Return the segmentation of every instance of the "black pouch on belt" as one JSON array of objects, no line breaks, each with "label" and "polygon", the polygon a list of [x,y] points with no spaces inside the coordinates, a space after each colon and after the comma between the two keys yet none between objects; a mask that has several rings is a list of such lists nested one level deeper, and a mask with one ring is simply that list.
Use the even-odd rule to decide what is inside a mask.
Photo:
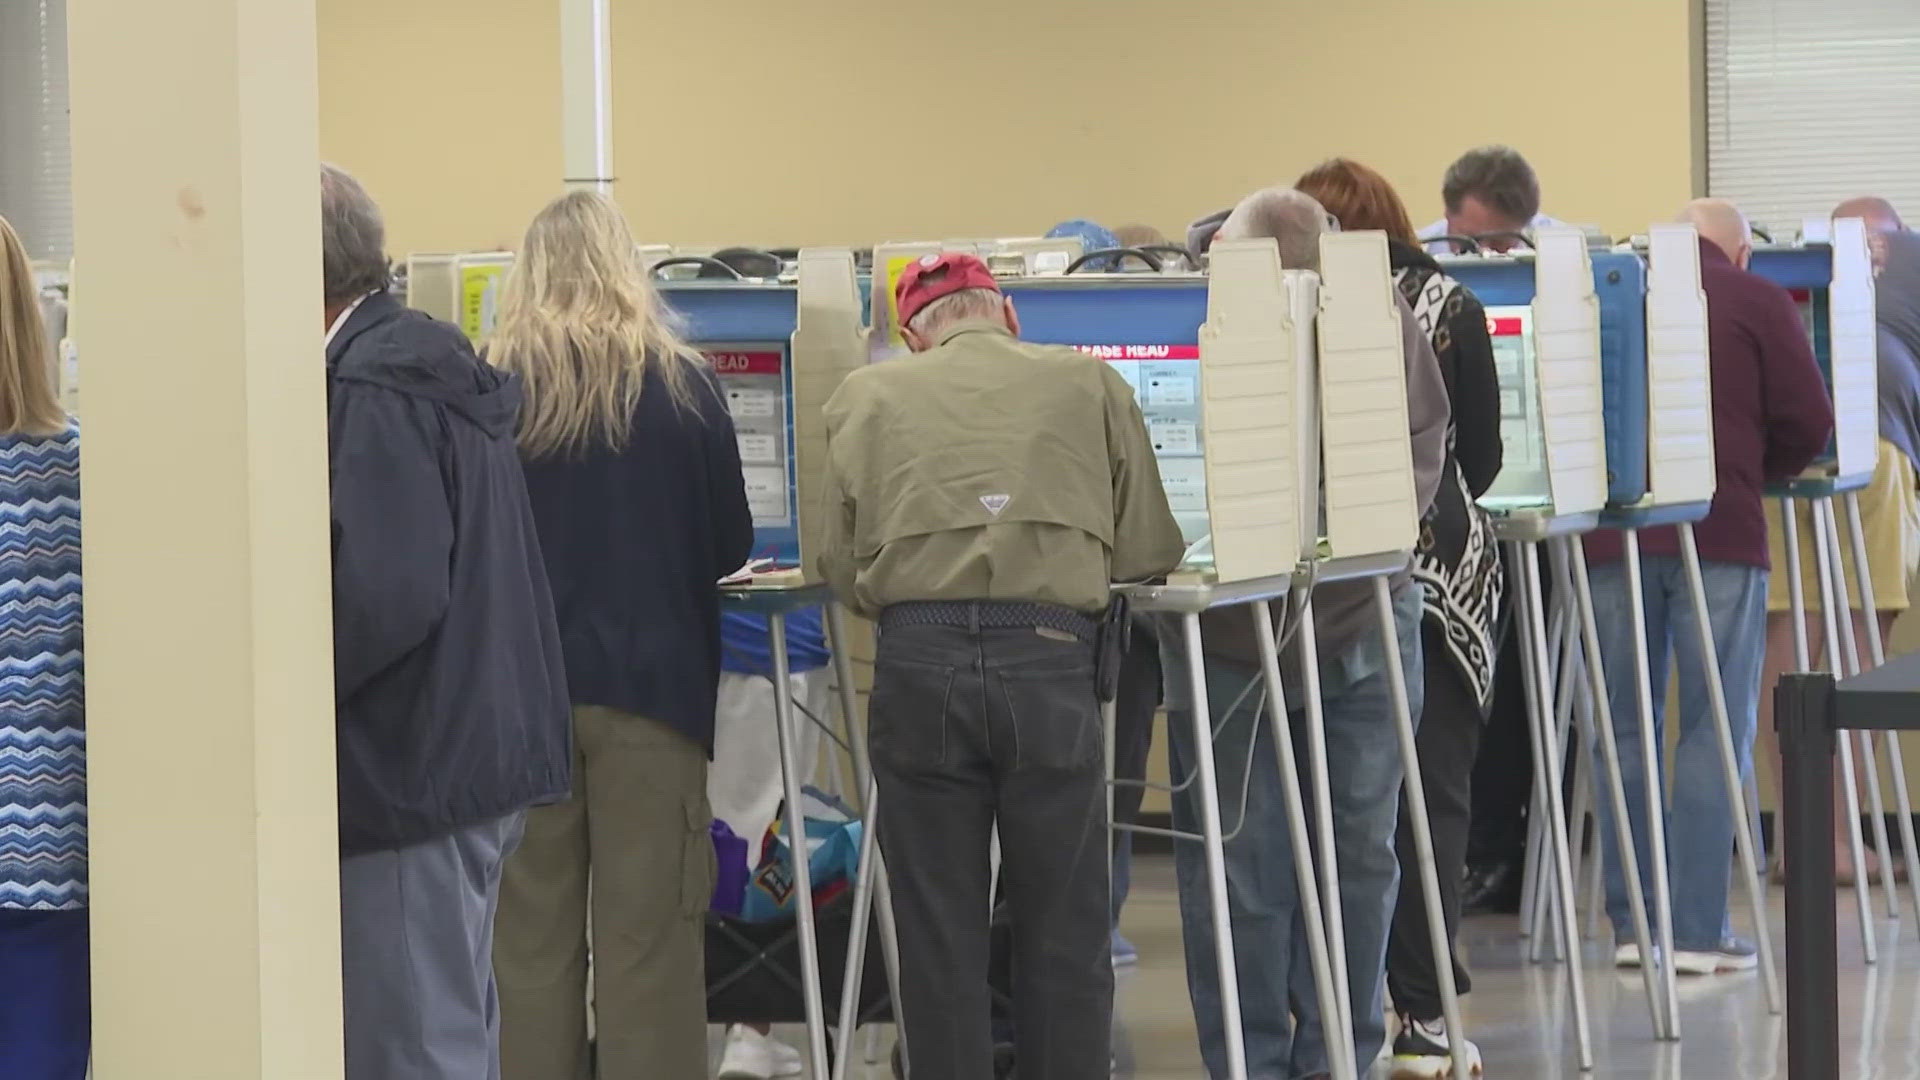
[{"label": "black pouch on belt", "polygon": [[1114,596],[1101,621],[1095,646],[1095,679],[1098,698],[1103,704],[1114,701],[1117,695],[1122,664],[1129,645],[1132,628],[1128,599],[1123,596]]}]

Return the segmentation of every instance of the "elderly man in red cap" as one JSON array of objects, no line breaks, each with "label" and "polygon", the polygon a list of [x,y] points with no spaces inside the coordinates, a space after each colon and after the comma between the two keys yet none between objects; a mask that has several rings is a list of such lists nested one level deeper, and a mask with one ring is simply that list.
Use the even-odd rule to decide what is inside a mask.
[{"label": "elderly man in red cap", "polygon": [[1112,583],[1158,578],[1178,565],[1184,546],[1161,485],[1145,424],[1128,384],[1105,364],[1067,348],[1021,343],[1017,314],[985,265],[970,255],[931,255],[905,269],[895,292],[904,339],[915,355],[854,371],[828,404],[829,466],[820,569],[843,604],[880,625],[868,734],[880,793],[879,840],[891,875],[901,954],[903,1019],[909,1059],[918,1080],[980,1080],[993,1075],[988,982],[991,836],[998,828],[1014,941],[1016,1053],[1020,1075],[1059,1080],[1103,1080],[1108,1076],[1112,989],[1109,943],[1106,783],[1099,683],[1115,664],[1115,634],[1102,634]]}]

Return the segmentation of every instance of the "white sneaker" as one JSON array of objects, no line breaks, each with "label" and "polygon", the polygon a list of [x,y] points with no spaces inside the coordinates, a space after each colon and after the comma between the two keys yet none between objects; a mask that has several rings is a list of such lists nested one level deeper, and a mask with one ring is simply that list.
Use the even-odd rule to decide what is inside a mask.
[{"label": "white sneaker", "polygon": [[1614,956],[1614,963],[1617,968],[1639,968],[1642,962],[1640,948],[1638,942],[1625,942],[1616,948]]},{"label": "white sneaker", "polygon": [[1759,964],[1757,947],[1745,939],[1729,936],[1714,950],[1675,950],[1675,971],[1684,974],[1707,975],[1751,970]]},{"label": "white sneaker", "polygon": [[718,1074],[719,1080],[779,1080],[803,1075],[804,1059],[800,1052],[784,1043],[742,1025],[734,1025],[729,1028]]}]

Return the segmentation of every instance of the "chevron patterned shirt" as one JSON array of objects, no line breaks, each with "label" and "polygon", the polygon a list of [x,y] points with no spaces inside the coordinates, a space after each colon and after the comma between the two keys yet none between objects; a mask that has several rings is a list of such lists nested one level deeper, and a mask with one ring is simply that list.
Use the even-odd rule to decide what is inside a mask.
[{"label": "chevron patterned shirt", "polygon": [[56,910],[84,908],[87,897],[84,698],[83,691],[80,495],[77,424],[52,438],[0,436],[0,908]]}]

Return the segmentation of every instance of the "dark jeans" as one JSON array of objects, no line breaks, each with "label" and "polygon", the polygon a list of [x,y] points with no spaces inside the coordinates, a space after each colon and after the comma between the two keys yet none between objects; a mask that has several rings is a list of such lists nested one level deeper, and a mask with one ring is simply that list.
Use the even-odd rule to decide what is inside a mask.
[{"label": "dark jeans", "polygon": [[0,1076],[10,1080],[81,1080],[87,1074],[90,1043],[89,911],[85,909],[49,911],[0,908],[0,983],[8,997],[0,1008]]},{"label": "dark jeans", "polygon": [[[1121,671],[1115,706],[1115,778],[1135,783],[1117,785],[1114,795],[1114,821],[1128,824],[1137,823],[1145,792],[1138,782],[1144,780],[1152,742],[1154,720],[1162,699],[1162,676],[1159,641],[1152,624],[1136,619]],[[1129,892],[1133,832],[1121,830],[1114,835],[1111,899],[1112,922],[1117,930],[1120,913]]]},{"label": "dark jeans", "polygon": [[1046,630],[905,626],[884,630],[878,641],[868,735],[881,803],[877,835],[890,871],[902,962],[901,991],[909,1056],[916,1080],[978,1080],[993,1075],[989,985],[989,841],[999,821],[1003,888],[1014,936],[1014,1024],[1020,1073],[1055,1080],[1104,1080],[1108,1076],[1112,995],[1104,737],[1094,686],[1092,646]]},{"label": "dark jeans", "polygon": [[[1426,697],[1416,738],[1448,942],[1454,942],[1460,919],[1460,890],[1472,805],[1471,785],[1483,720],[1478,702],[1449,655],[1443,631],[1423,619],[1422,629]],[[1403,794],[1394,846],[1403,871],[1389,942],[1386,982],[1395,1007],[1419,1020],[1437,1020],[1443,1012],[1427,914],[1406,801]],[[1463,995],[1471,989],[1469,974],[1460,963],[1456,947],[1453,966],[1457,991]]]}]

